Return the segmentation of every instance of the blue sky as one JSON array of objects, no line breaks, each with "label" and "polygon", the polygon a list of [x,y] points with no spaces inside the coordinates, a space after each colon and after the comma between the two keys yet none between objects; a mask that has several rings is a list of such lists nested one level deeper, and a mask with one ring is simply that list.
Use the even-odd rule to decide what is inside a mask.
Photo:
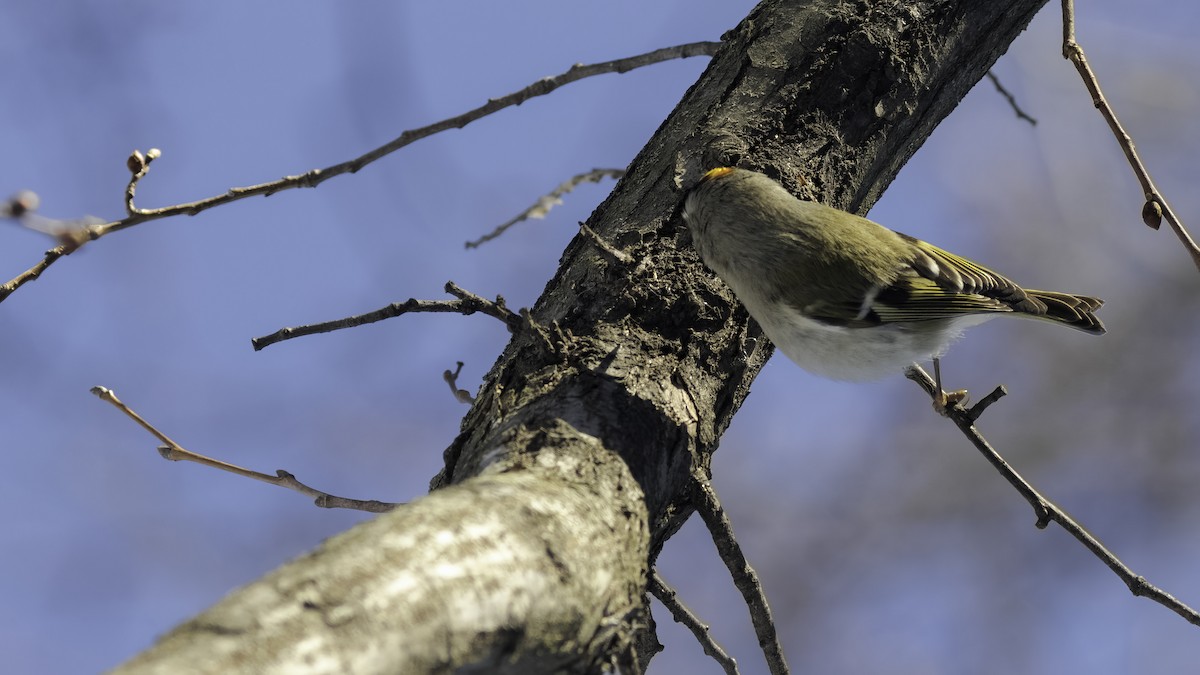
[{"label": "blue sky", "polygon": [[[446,393],[441,370],[465,361],[460,387],[473,390],[508,338],[501,324],[484,316],[416,315],[252,352],[249,339],[285,326],[337,318],[413,297],[440,298],[446,280],[517,307],[531,305],[557,266],[559,253],[613,183],[582,186],[544,220],[527,222],[479,251],[461,245],[512,216],[574,172],[627,165],[707,62],[699,58],[586,80],[458,130],[419,142],[355,175],[185,218],[149,223],[90,244],[0,304],[0,490],[9,506],[0,520],[1,653],[14,672],[90,672],[114,666],[222,595],[366,517],[312,508],[301,495],[157,457],[154,440],[87,391],[104,384],[187,447],[265,472],[281,468],[336,494],[401,502],[423,494],[466,410]],[[753,3],[308,3],[47,3],[17,0],[0,5],[0,191],[37,190],[46,216],[119,218],[130,150],[163,149],[137,196],[147,208],[191,200],[346,160],[413,128],[458,113],[568,67],[721,36]],[[1110,334],[1100,339],[1026,322],[995,322],[972,332],[944,362],[954,383],[982,393],[1003,380],[1013,393],[985,416],[981,429],[1023,472],[1150,580],[1200,606],[1200,459],[1197,452],[1197,274],[1170,234],[1140,225],[1140,192],[1059,47],[1058,8],[1049,6],[995,69],[1040,124],[1020,123],[985,81],[918,152],[871,215],[874,219],[981,261],[1028,285],[1103,296]],[[1030,510],[902,377],[864,385],[819,381],[778,356],[765,369],[715,457],[716,484],[768,589],[793,666],[819,672],[1177,672],[1200,660],[1196,630],[1161,607],[1132,597],[1106,569],[1058,530],[1036,531]],[[1081,7],[1079,37],[1161,186],[1187,221],[1196,212],[1200,51],[1192,37],[1200,18],[1191,4],[1152,0],[1137,7],[1106,0]],[[702,529],[691,522],[665,549],[660,568],[750,673],[763,672],[748,620]],[[663,653],[650,672],[716,672],[695,644],[658,611]],[[51,242],[10,225],[0,228],[0,276],[7,280],[35,262]]]}]

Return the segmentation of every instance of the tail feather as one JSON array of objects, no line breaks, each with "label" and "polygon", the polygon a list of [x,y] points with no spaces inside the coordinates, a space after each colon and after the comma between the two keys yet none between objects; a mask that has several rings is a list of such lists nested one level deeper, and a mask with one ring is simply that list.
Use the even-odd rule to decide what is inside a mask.
[{"label": "tail feather", "polygon": [[1106,332],[1104,325],[1094,313],[1103,305],[1103,301],[1094,297],[1055,292],[1035,290],[1026,290],[1027,294],[1045,304],[1047,312],[1036,317],[1057,322],[1088,333],[1099,335]]}]

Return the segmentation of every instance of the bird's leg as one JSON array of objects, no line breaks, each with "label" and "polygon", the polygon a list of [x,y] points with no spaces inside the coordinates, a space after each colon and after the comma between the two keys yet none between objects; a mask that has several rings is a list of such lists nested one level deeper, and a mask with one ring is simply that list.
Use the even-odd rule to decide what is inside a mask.
[{"label": "bird's leg", "polygon": [[949,409],[958,404],[963,403],[968,399],[968,390],[962,389],[948,392],[943,389],[940,371],[940,360],[937,356],[932,359],[934,371],[934,379],[937,392],[934,397],[933,404],[934,409],[943,416],[947,416]]}]

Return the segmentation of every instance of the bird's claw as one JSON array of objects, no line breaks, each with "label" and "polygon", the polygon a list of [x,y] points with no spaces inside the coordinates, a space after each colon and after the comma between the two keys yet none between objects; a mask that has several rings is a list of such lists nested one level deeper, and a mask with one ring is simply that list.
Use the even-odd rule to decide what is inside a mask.
[{"label": "bird's claw", "polygon": [[950,410],[957,405],[965,404],[969,398],[967,390],[963,389],[947,392],[939,388],[938,394],[934,396],[932,404],[935,411],[944,416],[949,416]]}]

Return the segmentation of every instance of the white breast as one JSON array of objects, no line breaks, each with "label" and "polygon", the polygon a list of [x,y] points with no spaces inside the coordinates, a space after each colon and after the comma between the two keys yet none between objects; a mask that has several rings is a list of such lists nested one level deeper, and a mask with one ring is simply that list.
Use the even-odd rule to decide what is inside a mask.
[{"label": "white breast", "polygon": [[791,307],[776,302],[769,307],[743,299],[743,303],[778,349],[799,366],[813,373],[837,380],[871,380],[897,374],[913,362],[925,360],[941,354],[961,333],[966,326],[956,323],[937,331],[914,331],[906,327],[890,325],[862,328],[847,328],[829,325],[810,319]]}]

